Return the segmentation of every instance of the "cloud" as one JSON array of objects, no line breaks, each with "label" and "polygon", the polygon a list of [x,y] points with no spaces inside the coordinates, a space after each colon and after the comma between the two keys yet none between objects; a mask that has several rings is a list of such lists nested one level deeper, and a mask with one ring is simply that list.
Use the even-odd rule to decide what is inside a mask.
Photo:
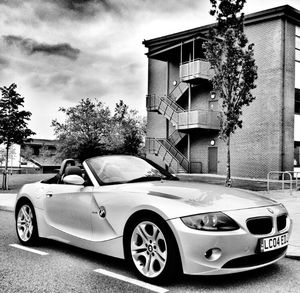
[{"label": "cloud", "polygon": [[1,5],[17,9],[26,9],[28,13],[33,13],[29,21],[33,21],[34,16],[43,22],[51,22],[56,23],[67,19],[71,19],[77,22],[80,21],[91,21],[100,17],[109,16],[115,18],[117,21],[121,19],[128,21],[133,19],[140,15],[144,15],[149,13],[163,15],[169,15],[180,12],[182,10],[194,10],[199,7],[198,1],[192,0],[165,0],[161,1],[145,0],[68,0],[29,0],[25,1],[21,0],[8,0],[6,1],[0,0],[0,5]]},{"label": "cloud", "polygon": [[100,11],[112,11],[117,12],[118,10],[117,5],[115,5],[114,1],[100,0],[55,0],[54,2],[59,6],[60,6],[65,9],[72,11],[78,14],[81,14],[92,15]]},{"label": "cloud", "polygon": [[2,5],[12,7],[16,7],[22,3],[22,0],[12,0],[14,1],[6,0],[0,0],[0,5]]},{"label": "cloud", "polygon": [[57,44],[52,45],[44,43],[38,43],[38,42],[34,40],[29,38],[25,38],[18,36],[10,35],[6,35],[8,36],[3,36],[4,41],[10,46],[16,46],[27,53],[28,55],[32,55],[36,53],[42,53],[48,55],[55,55],[60,56],[74,60],[76,60],[77,59],[80,52],[80,50],[72,47],[71,45],[67,43],[63,43]]},{"label": "cloud", "polygon": [[[198,15],[199,1],[191,0],[101,0],[0,0],[0,59],[0,75],[1,83],[6,84],[17,83],[21,93],[26,97],[26,107],[32,111],[32,124],[35,131],[43,137],[47,136],[49,126],[51,119],[56,117],[58,107],[63,106],[68,107],[77,103],[82,98],[97,98],[113,109],[116,102],[122,99],[131,107],[145,113],[145,97],[147,90],[147,58],[144,54],[146,50],[142,44],[142,40],[181,30],[181,25],[191,28],[191,16]],[[46,114],[41,109],[41,105],[47,109]],[[7,65],[1,67],[2,62]],[[187,17],[185,10],[189,12]]]},{"label": "cloud", "polygon": [[57,73],[53,74],[49,73],[32,73],[30,77],[28,79],[28,84],[32,86],[33,88],[42,90],[46,90],[50,88],[52,92],[54,92],[58,90],[60,91],[65,89],[68,88],[72,80],[72,76],[70,74],[64,73]]},{"label": "cloud", "polygon": [[39,52],[44,53],[50,55],[56,55],[68,58],[73,60],[77,59],[80,52],[80,50],[72,47],[67,43],[62,43],[60,44],[53,45],[45,44],[37,44],[34,46],[32,48],[31,54],[37,53]]},{"label": "cloud", "polygon": [[120,11],[118,6],[118,2],[106,0],[31,0],[31,6],[33,9],[35,15],[40,21],[45,22],[52,22],[54,23],[67,20],[73,20],[76,22],[80,22],[91,21],[99,16],[108,15],[112,14],[120,16],[121,11]]},{"label": "cloud", "polygon": [[5,58],[0,56],[0,71],[2,69],[3,71],[4,68],[9,66],[9,62],[8,59]]},{"label": "cloud", "polygon": [[54,75],[49,79],[48,86],[52,86],[53,87],[59,85],[63,86],[64,87],[69,84],[69,83],[72,79],[72,76],[63,73],[59,73]]},{"label": "cloud", "polygon": [[96,78],[83,76],[79,76],[72,79],[67,88],[62,89],[63,94],[62,98],[67,101],[78,101],[83,98],[98,98],[101,100],[104,96],[108,94],[109,90],[109,88],[105,81],[100,80]]}]

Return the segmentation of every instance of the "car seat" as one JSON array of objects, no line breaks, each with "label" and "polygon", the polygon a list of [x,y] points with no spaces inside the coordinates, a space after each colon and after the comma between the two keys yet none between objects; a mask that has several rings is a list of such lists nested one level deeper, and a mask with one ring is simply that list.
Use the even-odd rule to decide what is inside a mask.
[{"label": "car seat", "polygon": [[66,168],[65,171],[64,176],[73,175],[77,175],[81,177],[82,177],[82,173],[83,173],[80,167],[76,166],[70,166]]}]

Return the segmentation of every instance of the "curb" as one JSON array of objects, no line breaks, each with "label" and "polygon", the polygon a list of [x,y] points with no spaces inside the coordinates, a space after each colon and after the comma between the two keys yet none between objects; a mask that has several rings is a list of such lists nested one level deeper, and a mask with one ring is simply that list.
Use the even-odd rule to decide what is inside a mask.
[{"label": "curb", "polygon": [[286,256],[285,257],[290,259],[299,260],[300,260],[300,255],[298,254],[286,254]]},{"label": "curb", "polygon": [[13,212],[14,210],[14,208],[13,207],[5,206],[0,206],[0,210],[9,212]]},{"label": "curb", "polygon": [[17,193],[0,193],[0,210],[12,212],[14,211],[16,199]]},{"label": "curb", "polygon": [[300,247],[298,246],[293,245],[289,245],[287,252],[285,257],[288,258],[298,260],[300,260]]}]

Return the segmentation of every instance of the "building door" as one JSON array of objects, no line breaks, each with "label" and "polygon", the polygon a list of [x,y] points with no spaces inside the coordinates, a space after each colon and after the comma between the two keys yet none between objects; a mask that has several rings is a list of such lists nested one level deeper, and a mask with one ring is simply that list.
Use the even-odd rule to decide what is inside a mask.
[{"label": "building door", "polygon": [[209,147],[208,150],[208,173],[217,174],[217,170],[218,156],[218,148],[216,147]]}]

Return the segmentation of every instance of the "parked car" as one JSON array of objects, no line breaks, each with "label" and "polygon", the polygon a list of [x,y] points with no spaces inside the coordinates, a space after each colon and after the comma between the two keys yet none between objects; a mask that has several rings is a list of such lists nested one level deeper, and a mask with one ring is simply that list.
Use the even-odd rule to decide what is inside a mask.
[{"label": "parked car", "polygon": [[284,206],[270,199],[245,191],[201,183],[182,182],[172,175],[143,159],[132,156],[116,155],[90,158],[83,163],[82,168],[75,166],[75,161],[70,159],[64,161],[58,174],[48,180],[24,185],[18,194],[15,209],[16,229],[20,242],[24,245],[36,244],[39,237],[53,239],[99,253],[119,258],[125,258],[138,276],[150,282],[160,282],[180,273],[195,275],[209,275],[233,273],[251,270],[271,264],[285,256],[291,229],[291,221]]}]

